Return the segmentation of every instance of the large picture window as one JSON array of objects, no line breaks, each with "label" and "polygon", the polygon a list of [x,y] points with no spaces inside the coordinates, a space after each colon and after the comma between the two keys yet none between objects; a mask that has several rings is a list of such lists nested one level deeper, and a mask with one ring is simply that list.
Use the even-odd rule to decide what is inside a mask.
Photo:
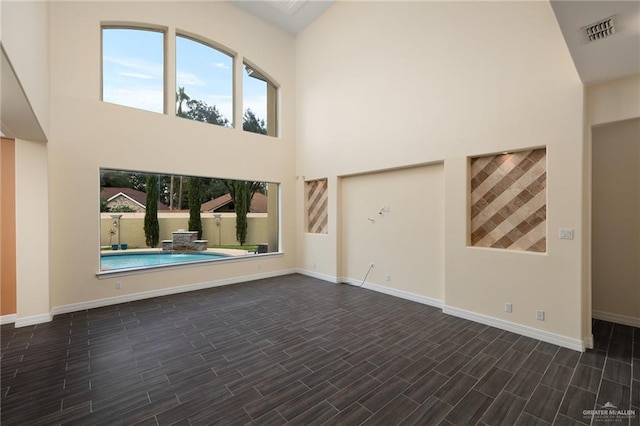
[{"label": "large picture window", "polygon": [[164,113],[164,32],[143,29],[103,27],[102,32],[102,101],[159,113]]},{"label": "large picture window", "polygon": [[100,273],[150,268],[178,263],[198,263],[234,259],[279,251],[278,230],[278,184],[258,181],[247,181],[195,176],[186,176],[106,169],[101,169],[100,174]]}]

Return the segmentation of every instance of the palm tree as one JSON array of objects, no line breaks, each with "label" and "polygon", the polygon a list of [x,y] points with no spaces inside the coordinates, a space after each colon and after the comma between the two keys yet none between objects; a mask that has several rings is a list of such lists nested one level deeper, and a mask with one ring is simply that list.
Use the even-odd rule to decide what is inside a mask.
[{"label": "palm tree", "polygon": [[190,98],[186,93],[184,87],[179,87],[176,96],[176,101],[178,105],[177,111],[177,115],[181,117],[183,116],[183,113],[182,108],[183,102],[187,102],[191,99]]}]

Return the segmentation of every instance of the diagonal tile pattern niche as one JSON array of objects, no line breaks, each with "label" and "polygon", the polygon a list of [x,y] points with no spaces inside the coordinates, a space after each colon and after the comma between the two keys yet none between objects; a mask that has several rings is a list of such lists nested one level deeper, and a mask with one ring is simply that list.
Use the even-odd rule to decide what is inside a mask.
[{"label": "diagonal tile pattern niche", "polygon": [[307,209],[307,232],[312,233],[327,234],[328,230],[328,195],[327,190],[328,188],[327,179],[305,181]]},{"label": "diagonal tile pattern niche", "polygon": [[471,224],[470,242],[472,246],[536,252],[546,252],[546,148],[541,148],[525,151],[470,158]]}]

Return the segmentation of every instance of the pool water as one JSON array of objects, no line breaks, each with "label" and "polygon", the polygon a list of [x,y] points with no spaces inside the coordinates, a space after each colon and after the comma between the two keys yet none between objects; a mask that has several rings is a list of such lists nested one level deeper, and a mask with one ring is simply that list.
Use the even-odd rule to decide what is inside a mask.
[{"label": "pool water", "polygon": [[211,260],[228,257],[227,255],[215,253],[167,253],[162,252],[158,253],[138,253],[116,254],[102,254],[100,269],[105,270],[136,268],[170,264],[195,262]]}]

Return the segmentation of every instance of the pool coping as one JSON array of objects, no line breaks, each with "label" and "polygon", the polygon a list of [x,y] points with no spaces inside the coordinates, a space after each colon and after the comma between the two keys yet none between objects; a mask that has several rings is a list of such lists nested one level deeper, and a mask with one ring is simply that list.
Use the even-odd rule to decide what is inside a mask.
[{"label": "pool coping", "polygon": [[[158,270],[167,268],[178,269],[187,267],[204,266],[211,265],[217,262],[223,262],[225,263],[243,261],[258,258],[282,256],[283,252],[263,253],[249,253],[248,251],[232,249],[208,249],[204,252],[221,254],[226,254],[229,256],[212,259],[199,260],[177,263],[171,263],[138,267],[106,270],[99,270],[96,274],[98,279],[112,278],[118,276],[143,274],[153,272],[158,272]],[[132,250],[119,251],[119,254],[127,254],[136,253],[140,254],[147,253],[162,253],[162,249],[130,249]],[[109,257],[117,254],[109,252]],[[223,252],[236,252],[235,254]],[[203,252],[194,252],[198,254]]]}]

